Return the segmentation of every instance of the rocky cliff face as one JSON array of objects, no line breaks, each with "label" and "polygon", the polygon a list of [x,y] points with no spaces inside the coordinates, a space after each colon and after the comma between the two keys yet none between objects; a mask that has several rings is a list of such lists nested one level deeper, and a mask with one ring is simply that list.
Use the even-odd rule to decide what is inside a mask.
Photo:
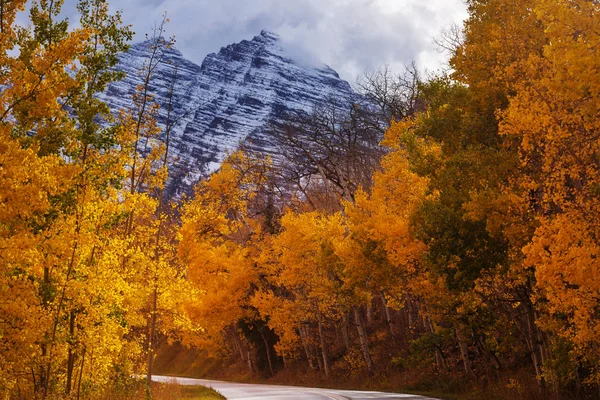
[{"label": "rocky cliff face", "polygon": [[[217,53],[209,54],[200,66],[188,60],[175,48],[167,50],[154,75],[150,88],[161,106],[159,122],[165,124],[167,113],[166,105],[175,73],[176,77],[173,95],[172,119],[177,121],[172,131],[169,155],[171,160],[169,190],[171,194],[188,188],[200,178],[217,169],[227,152],[232,150],[244,141],[252,148],[268,154],[277,154],[278,150],[272,132],[273,128],[279,126],[292,116],[311,112],[314,107],[334,96],[338,102],[352,104],[357,96],[347,82],[341,79],[334,70],[325,65],[318,67],[305,66],[293,60],[284,50],[277,35],[263,30],[258,36],[223,48]],[[142,82],[137,71],[147,58],[149,44],[145,42],[133,45],[129,52],[122,55],[118,68],[128,73],[124,80],[110,86],[102,98],[114,109],[125,108],[136,86]]]}]

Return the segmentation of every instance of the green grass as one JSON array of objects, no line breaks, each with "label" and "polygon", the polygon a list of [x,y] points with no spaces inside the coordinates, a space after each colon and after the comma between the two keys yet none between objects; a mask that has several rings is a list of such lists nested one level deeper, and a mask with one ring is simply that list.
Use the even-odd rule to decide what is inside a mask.
[{"label": "green grass", "polygon": [[225,400],[226,398],[214,390],[213,389],[201,386],[183,386],[181,392],[181,399],[190,400]]}]

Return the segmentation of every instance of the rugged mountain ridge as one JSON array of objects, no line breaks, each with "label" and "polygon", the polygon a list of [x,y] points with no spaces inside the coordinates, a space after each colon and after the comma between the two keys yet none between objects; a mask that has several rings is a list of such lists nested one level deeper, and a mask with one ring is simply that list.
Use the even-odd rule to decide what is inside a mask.
[{"label": "rugged mountain ridge", "polygon": [[[161,106],[159,122],[164,125],[167,115],[167,102],[173,86],[172,121],[177,120],[172,130],[169,155],[171,160],[169,189],[171,193],[187,189],[201,177],[216,169],[227,153],[245,141],[249,147],[267,154],[278,154],[278,149],[272,133],[273,128],[284,124],[290,117],[308,113],[331,97],[335,97],[337,102],[351,104],[358,98],[349,84],[332,69],[324,64],[316,67],[307,66],[295,61],[285,52],[278,35],[264,30],[251,40],[246,40],[221,48],[219,52],[208,54],[200,66],[188,60],[175,48],[167,49],[153,76],[150,89]],[[138,71],[149,55],[149,41],[133,45],[129,51],[121,56],[117,68],[126,72],[126,79],[111,85],[102,97],[113,110],[126,107],[136,86],[143,82]]]}]

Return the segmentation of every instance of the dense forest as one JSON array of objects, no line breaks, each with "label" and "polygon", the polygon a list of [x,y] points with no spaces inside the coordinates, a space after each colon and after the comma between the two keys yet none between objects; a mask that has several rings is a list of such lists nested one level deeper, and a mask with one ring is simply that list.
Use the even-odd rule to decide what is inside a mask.
[{"label": "dense forest", "polygon": [[[451,56],[448,69],[422,80],[413,64],[399,75],[385,69],[364,76],[357,85],[370,102],[347,109],[331,103],[280,128],[278,139],[284,157],[271,159],[239,147],[209,178],[198,183],[192,195],[176,199],[165,196],[171,123],[171,104],[158,104],[148,87],[163,51],[172,45],[160,23],[151,37],[148,61],[139,71],[142,80],[127,109],[114,114],[96,96],[123,75],[113,68],[134,34],[103,0],[80,0],[77,28],[60,18],[60,1],[41,0],[30,5],[29,26],[16,25],[15,16],[26,7],[26,0],[0,1],[0,371],[0,393],[4,399],[102,398],[127,387],[135,375],[152,376],[157,345],[166,339],[238,362],[259,378],[290,372],[361,382],[391,382],[394,376],[432,388],[454,385],[467,392],[493,387],[499,399],[540,399],[599,398],[600,375],[600,5],[592,0],[468,0],[469,17],[463,27],[450,28],[437,42]],[[167,124],[156,123],[157,107],[168,107]]]}]

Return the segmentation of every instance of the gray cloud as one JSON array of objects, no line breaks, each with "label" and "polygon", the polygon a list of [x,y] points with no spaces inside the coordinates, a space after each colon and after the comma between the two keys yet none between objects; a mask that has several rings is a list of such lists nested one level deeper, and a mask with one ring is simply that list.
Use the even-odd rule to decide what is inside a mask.
[{"label": "gray cloud", "polygon": [[[437,70],[446,57],[438,53],[433,40],[443,28],[455,23],[460,23],[466,16],[466,7],[461,0],[331,0],[111,0],[111,8],[122,10],[125,22],[133,24],[137,40],[142,40],[146,32],[150,31],[155,22],[160,20],[163,12],[167,12],[170,22],[167,27],[167,33],[175,35],[178,47],[186,56],[199,64],[208,53],[218,51],[222,46],[245,39],[250,39],[265,28],[280,34],[284,43],[298,57],[306,58],[307,63],[318,59],[336,69],[344,79],[352,81],[365,70],[387,64],[396,69],[414,59],[422,69]],[[75,19],[75,0],[65,0],[65,13]]]}]

